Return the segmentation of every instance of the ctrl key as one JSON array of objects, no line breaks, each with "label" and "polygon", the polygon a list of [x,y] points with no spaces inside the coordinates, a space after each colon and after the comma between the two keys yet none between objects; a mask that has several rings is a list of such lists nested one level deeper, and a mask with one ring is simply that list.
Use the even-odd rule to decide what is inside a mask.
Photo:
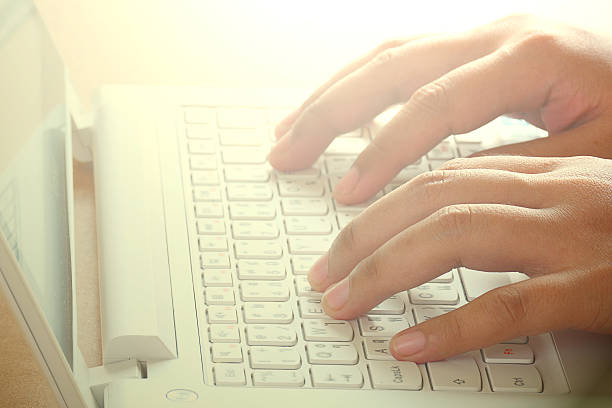
[{"label": "ctrl key", "polygon": [[410,362],[388,361],[371,361],[368,365],[373,387],[379,389],[390,389],[419,390],[422,388],[423,380],[418,366],[414,363]]},{"label": "ctrl key", "polygon": [[488,365],[486,368],[490,381],[493,392],[527,392],[538,393],[542,392],[543,386],[540,374],[536,367],[532,365],[502,364]]},{"label": "ctrl key", "polygon": [[246,384],[246,379],[244,369],[242,365],[234,364],[216,364],[214,367],[214,376],[216,385],[221,385],[238,386]]}]

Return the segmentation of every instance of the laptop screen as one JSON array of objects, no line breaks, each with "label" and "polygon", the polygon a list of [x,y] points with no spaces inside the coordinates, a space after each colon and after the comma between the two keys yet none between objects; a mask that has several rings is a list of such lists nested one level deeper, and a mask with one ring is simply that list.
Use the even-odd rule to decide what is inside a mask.
[{"label": "laptop screen", "polygon": [[67,193],[71,188],[67,186],[68,172],[66,148],[70,130],[65,101],[64,72],[62,64],[40,19],[30,1],[18,0],[0,0],[0,102],[0,231],[6,238],[68,362],[72,367],[73,333],[72,289]]}]

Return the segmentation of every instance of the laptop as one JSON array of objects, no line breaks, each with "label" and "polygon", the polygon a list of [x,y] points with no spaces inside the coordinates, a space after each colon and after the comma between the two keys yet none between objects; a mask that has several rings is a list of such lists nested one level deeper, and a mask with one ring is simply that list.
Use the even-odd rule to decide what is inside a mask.
[{"label": "laptop", "polygon": [[[61,60],[34,6],[27,0],[0,2],[0,79],[4,96],[0,113],[0,288],[62,407],[282,407],[406,405],[437,406],[567,406],[610,401],[593,397],[593,390],[609,387],[612,348],[611,337],[568,331],[519,338],[439,362],[418,365],[393,360],[388,351],[388,339],[397,331],[457,308],[490,289],[525,278],[520,273],[489,274],[458,267],[424,285],[398,293],[354,321],[336,321],[324,315],[318,294],[310,288],[305,277],[310,266],[328,247],[340,229],[373,201],[345,207],[330,197],[333,186],[385,121],[385,114],[363,128],[337,138],[311,169],[289,173],[276,172],[265,162],[274,124],[304,97],[304,92],[284,89],[213,89],[112,86],[100,88],[93,111],[93,125],[72,132],[71,121],[82,124],[78,107],[68,101],[69,82]],[[76,341],[72,158],[93,160],[98,233],[103,366],[87,367]],[[543,133],[521,122],[501,118],[471,134],[450,136],[417,162],[404,169],[374,200],[421,173],[434,169],[446,161],[505,141],[541,137]]]}]

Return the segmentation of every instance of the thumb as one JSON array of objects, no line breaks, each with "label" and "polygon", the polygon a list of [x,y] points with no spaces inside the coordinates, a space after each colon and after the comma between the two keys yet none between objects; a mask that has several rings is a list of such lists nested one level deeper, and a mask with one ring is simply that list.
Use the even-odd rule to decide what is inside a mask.
[{"label": "thumb", "polygon": [[473,301],[456,310],[431,319],[399,333],[393,337],[390,343],[390,351],[397,360],[408,360],[418,363],[440,360],[468,351],[481,348],[520,336],[536,334],[550,330],[569,326],[567,319],[571,319],[571,311],[561,310],[568,309],[563,282],[556,282],[548,276],[542,276],[495,289],[484,294]]}]

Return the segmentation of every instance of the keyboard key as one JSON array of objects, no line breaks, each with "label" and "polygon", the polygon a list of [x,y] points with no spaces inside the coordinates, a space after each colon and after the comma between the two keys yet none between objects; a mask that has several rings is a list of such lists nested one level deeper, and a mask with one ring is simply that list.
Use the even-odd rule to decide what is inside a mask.
[{"label": "keyboard key", "polygon": [[445,284],[437,284],[433,283],[431,284],[424,284],[408,291],[411,303],[416,304],[432,304],[453,305],[458,303],[459,299],[458,293],[454,286]]},{"label": "keyboard key", "polygon": [[418,324],[422,323],[430,319],[441,315],[450,312],[456,309],[453,307],[431,306],[413,307],[416,323]]},{"label": "keyboard key", "polygon": [[241,280],[283,280],[286,275],[284,263],[276,260],[239,260],[237,263],[238,278]]},{"label": "keyboard key", "polygon": [[266,142],[266,134],[265,129],[234,129],[232,130],[219,130],[219,141],[221,145],[226,146],[260,146]]},{"label": "keyboard key", "polygon": [[423,385],[423,381],[421,373],[417,365],[413,362],[387,361],[373,361],[368,363],[369,370],[372,381],[373,388],[380,389],[392,389],[415,390],[421,390]]},{"label": "keyboard key", "polygon": [[260,303],[252,302],[248,302],[244,304],[243,309],[245,323],[262,323],[285,324],[292,322],[293,318],[293,312],[290,304],[278,302],[264,302]]},{"label": "keyboard key", "polygon": [[219,185],[218,175],[216,170],[200,170],[198,171],[192,171],[191,176],[192,185],[196,186],[205,185]]},{"label": "keyboard key", "polygon": [[238,386],[246,384],[246,379],[244,369],[241,365],[237,364],[216,364],[213,369],[215,380],[215,384],[217,385]]},{"label": "keyboard key", "polygon": [[335,156],[331,157],[326,157],[324,160],[328,175],[329,174],[338,174],[343,175],[347,173],[351,168],[356,156]]},{"label": "keyboard key", "polygon": [[354,212],[346,212],[342,211],[344,212],[338,212],[336,215],[337,220],[339,229],[344,229],[358,214]]},{"label": "keyboard key", "polygon": [[500,342],[503,344],[526,344],[528,341],[528,337],[526,336],[522,336],[511,339]]},{"label": "keyboard key", "polygon": [[232,223],[233,238],[238,239],[273,239],[279,236],[279,230],[275,222],[271,221],[236,221]]},{"label": "keyboard key", "polygon": [[215,305],[213,306],[208,306],[207,311],[208,323],[213,324],[228,324],[237,323],[237,314],[235,308],[232,306],[225,306]]},{"label": "keyboard key", "polygon": [[384,191],[385,194],[389,194],[395,190],[403,185],[405,183],[390,183],[385,186],[383,191]]},{"label": "keyboard key", "polygon": [[248,345],[255,346],[294,346],[297,342],[297,335],[294,329],[290,326],[263,324],[256,325],[250,325],[246,327],[247,341]]},{"label": "keyboard key", "polygon": [[230,343],[214,343],[211,347],[211,354],[213,362],[218,363],[239,363],[243,361],[242,354],[242,350],[240,344]]},{"label": "keyboard key", "polygon": [[471,357],[467,356],[459,356],[445,360],[427,363],[428,369],[433,390],[436,391],[481,391],[482,387],[480,372],[475,360]]},{"label": "keyboard key", "polygon": [[378,193],[369,199],[361,203],[351,205],[347,205],[339,203],[333,198],[334,206],[338,212],[355,212],[359,213],[383,196],[382,192],[378,192]]},{"label": "keyboard key", "polygon": [[363,342],[366,359],[373,360],[391,360],[395,361],[395,358],[390,354],[389,347],[390,338],[364,338]]},{"label": "keyboard key", "polygon": [[357,156],[366,148],[369,143],[370,142],[364,139],[352,138],[335,138],[330,144],[327,148],[324,153],[326,156],[339,155],[346,155]]},{"label": "keyboard key", "polygon": [[312,366],[310,370],[312,379],[313,386],[319,388],[361,388],[363,384],[363,376],[361,370],[355,366],[328,365],[330,366]]},{"label": "keyboard key", "polygon": [[213,186],[207,186],[203,187],[195,187],[193,190],[193,198],[195,202],[210,201],[221,201],[221,191],[219,187]]},{"label": "keyboard key", "polygon": [[526,344],[496,344],[483,349],[482,350],[483,358],[486,363],[493,363],[502,364],[506,363],[525,364],[530,364],[534,362],[534,355],[530,346]]},{"label": "keyboard key", "polygon": [[189,161],[191,170],[213,170],[217,169],[217,162],[216,157],[213,153],[209,155],[196,155],[189,158]]},{"label": "keyboard key", "polygon": [[270,172],[268,168],[264,166],[256,166],[252,165],[250,166],[225,166],[224,171],[225,181],[230,182],[267,182],[270,176]]},{"label": "keyboard key", "polygon": [[324,186],[321,180],[288,180],[282,179],[278,181],[279,193],[281,197],[319,197],[323,195],[325,191]]},{"label": "keyboard key", "polygon": [[206,139],[211,140],[215,138],[216,134],[215,127],[209,124],[195,124],[193,125],[186,125],[185,130],[186,137],[190,139]]},{"label": "keyboard key", "polygon": [[205,287],[231,287],[233,284],[232,271],[228,269],[207,269],[202,272],[203,282]]},{"label": "keyboard key", "polygon": [[226,231],[225,226],[224,220],[220,219],[210,219],[206,220],[197,220],[197,228],[198,234],[203,235],[224,235]]},{"label": "keyboard key", "polygon": [[345,365],[355,365],[358,361],[358,354],[353,344],[347,343],[313,343],[307,343],[306,348],[308,359],[311,364],[322,364]]},{"label": "keyboard key", "polygon": [[230,264],[229,255],[225,252],[207,252],[200,255],[201,266],[203,269],[212,268],[230,268]]},{"label": "keyboard key", "polygon": [[227,251],[228,247],[227,240],[224,236],[202,236],[198,238],[199,248],[201,252],[214,251],[212,252],[221,251]]},{"label": "keyboard key", "polygon": [[214,154],[216,151],[216,147],[214,141],[208,140],[190,140],[188,143],[188,150],[190,154]]},{"label": "keyboard key", "polygon": [[298,301],[298,305],[300,312],[301,317],[304,319],[330,319],[329,315],[326,315],[320,303],[320,299],[313,299],[301,299]]},{"label": "keyboard key", "polygon": [[376,306],[367,313],[373,315],[399,315],[404,313],[405,309],[404,303],[397,295],[393,295]]},{"label": "keyboard key", "polygon": [[332,232],[332,226],[328,219],[323,217],[287,217],[285,220],[285,226],[287,234],[292,235],[326,235]]},{"label": "keyboard key", "polygon": [[207,287],[205,291],[205,299],[207,305],[234,305],[235,303],[233,288],[229,287]]},{"label": "keyboard key", "polygon": [[223,206],[217,202],[210,202],[208,203],[199,203],[195,204],[195,214],[197,218],[222,218],[224,214]]},{"label": "keyboard key", "polygon": [[292,237],[288,238],[288,244],[290,253],[300,255],[304,254],[321,255],[325,254],[327,252],[333,241],[333,237],[329,236],[318,236],[316,237]]},{"label": "keyboard key", "polygon": [[532,365],[521,365],[506,364],[502,365],[491,365],[486,367],[493,392],[531,392],[538,393],[542,392],[543,386],[540,374],[536,367]]},{"label": "keyboard key", "polygon": [[317,291],[313,290],[308,281],[306,276],[296,276],[295,279],[296,294],[300,297],[305,297],[319,299],[322,297],[322,293]]},{"label": "keyboard key", "polygon": [[306,275],[314,263],[318,260],[319,256],[315,255],[295,255],[291,257],[291,261],[294,275]]},{"label": "keyboard key", "polygon": [[242,108],[222,108],[217,111],[217,123],[220,128],[254,128],[266,126],[266,113],[264,109]]},{"label": "keyboard key", "polygon": [[404,168],[397,174],[394,177],[391,181],[391,183],[396,183],[401,185],[409,181],[415,177],[430,170],[427,166],[420,166],[413,167],[415,166],[409,166]]},{"label": "keyboard key", "polygon": [[323,199],[301,198],[283,198],[281,201],[282,211],[284,215],[326,215],[328,212],[328,205]]},{"label": "keyboard key", "polygon": [[457,157],[453,144],[452,140],[450,138],[444,140],[432,149],[427,153],[427,159],[444,160],[449,160]]},{"label": "keyboard key", "polygon": [[307,341],[351,341],[354,335],[353,330],[349,322],[330,319],[310,319],[308,320],[304,320],[302,324],[304,333],[304,339]]},{"label": "keyboard key", "polygon": [[184,119],[186,123],[193,124],[215,124],[215,113],[214,109],[210,108],[200,107],[184,107]]},{"label": "keyboard key", "polygon": [[393,316],[389,315],[366,315],[358,317],[358,320],[362,336],[367,337],[390,337],[403,330],[410,327],[410,324],[408,315]]},{"label": "keyboard key", "polygon": [[230,203],[229,206],[230,217],[234,220],[271,220],[275,218],[276,214],[276,210],[273,204],[269,203]]},{"label": "keyboard key", "polygon": [[238,259],[279,259],[282,255],[282,248],[279,242],[275,241],[251,240],[234,241],[235,252]]},{"label": "keyboard key", "polygon": [[303,374],[297,371],[283,370],[257,370],[252,372],[253,385],[256,386],[285,387],[300,387],[304,385],[305,381]]},{"label": "keyboard key", "polygon": [[209,339],[211,343],[240,343],[240,334],[238,326],[234,324],[213,324],[209,326]]},{"label": "keyboard key", "polygon": [[312,180],[312,179],[316,180],[320,175],[320,169],[316,167],[311,167],[306,169],[293,171],[282,172],[277,170],[276,175],[278,180]]},{"label": "keyboard key", "polygon": [[261,347],[251,347],[249,351],[251,367],[254,369],[284,369],[286,370],[297,369],[301,367],[301,357],[295,348]]},{"label": "keyboard key", "polygon": [[266,161],[267,152],[263,148],[235,147],[225,147],[221,152],[223,163],[228,164],[264,164]]},{"label": "keyboard key", "polygon": [[518,273],[496,272],[486,272],[478,271],[463,267],[459,267],[459,272],[465,291],[467,300],[472,301],[477,297],[489,291],[498,287],[507,285],[525,278]]},{"label": "keyboard key", "polygon": [[241,283],[240,288],[241,296],[243,301],[253,301],[257,302],[259,301],[282,302],[289,300],[289,289],[284,282],[269,282],[248,281]]},{"label": "keyboard key", "polygon": [[266,184],[261,184],[234,183],[226,185],[228,200],[233,201],[268,201],[272,199],[273,193],[271,187]]},{"label": "keyboard key", "polygon": [[449,271],[429,281],[431,283],[451,283],[453,280],[453,272]]}]

